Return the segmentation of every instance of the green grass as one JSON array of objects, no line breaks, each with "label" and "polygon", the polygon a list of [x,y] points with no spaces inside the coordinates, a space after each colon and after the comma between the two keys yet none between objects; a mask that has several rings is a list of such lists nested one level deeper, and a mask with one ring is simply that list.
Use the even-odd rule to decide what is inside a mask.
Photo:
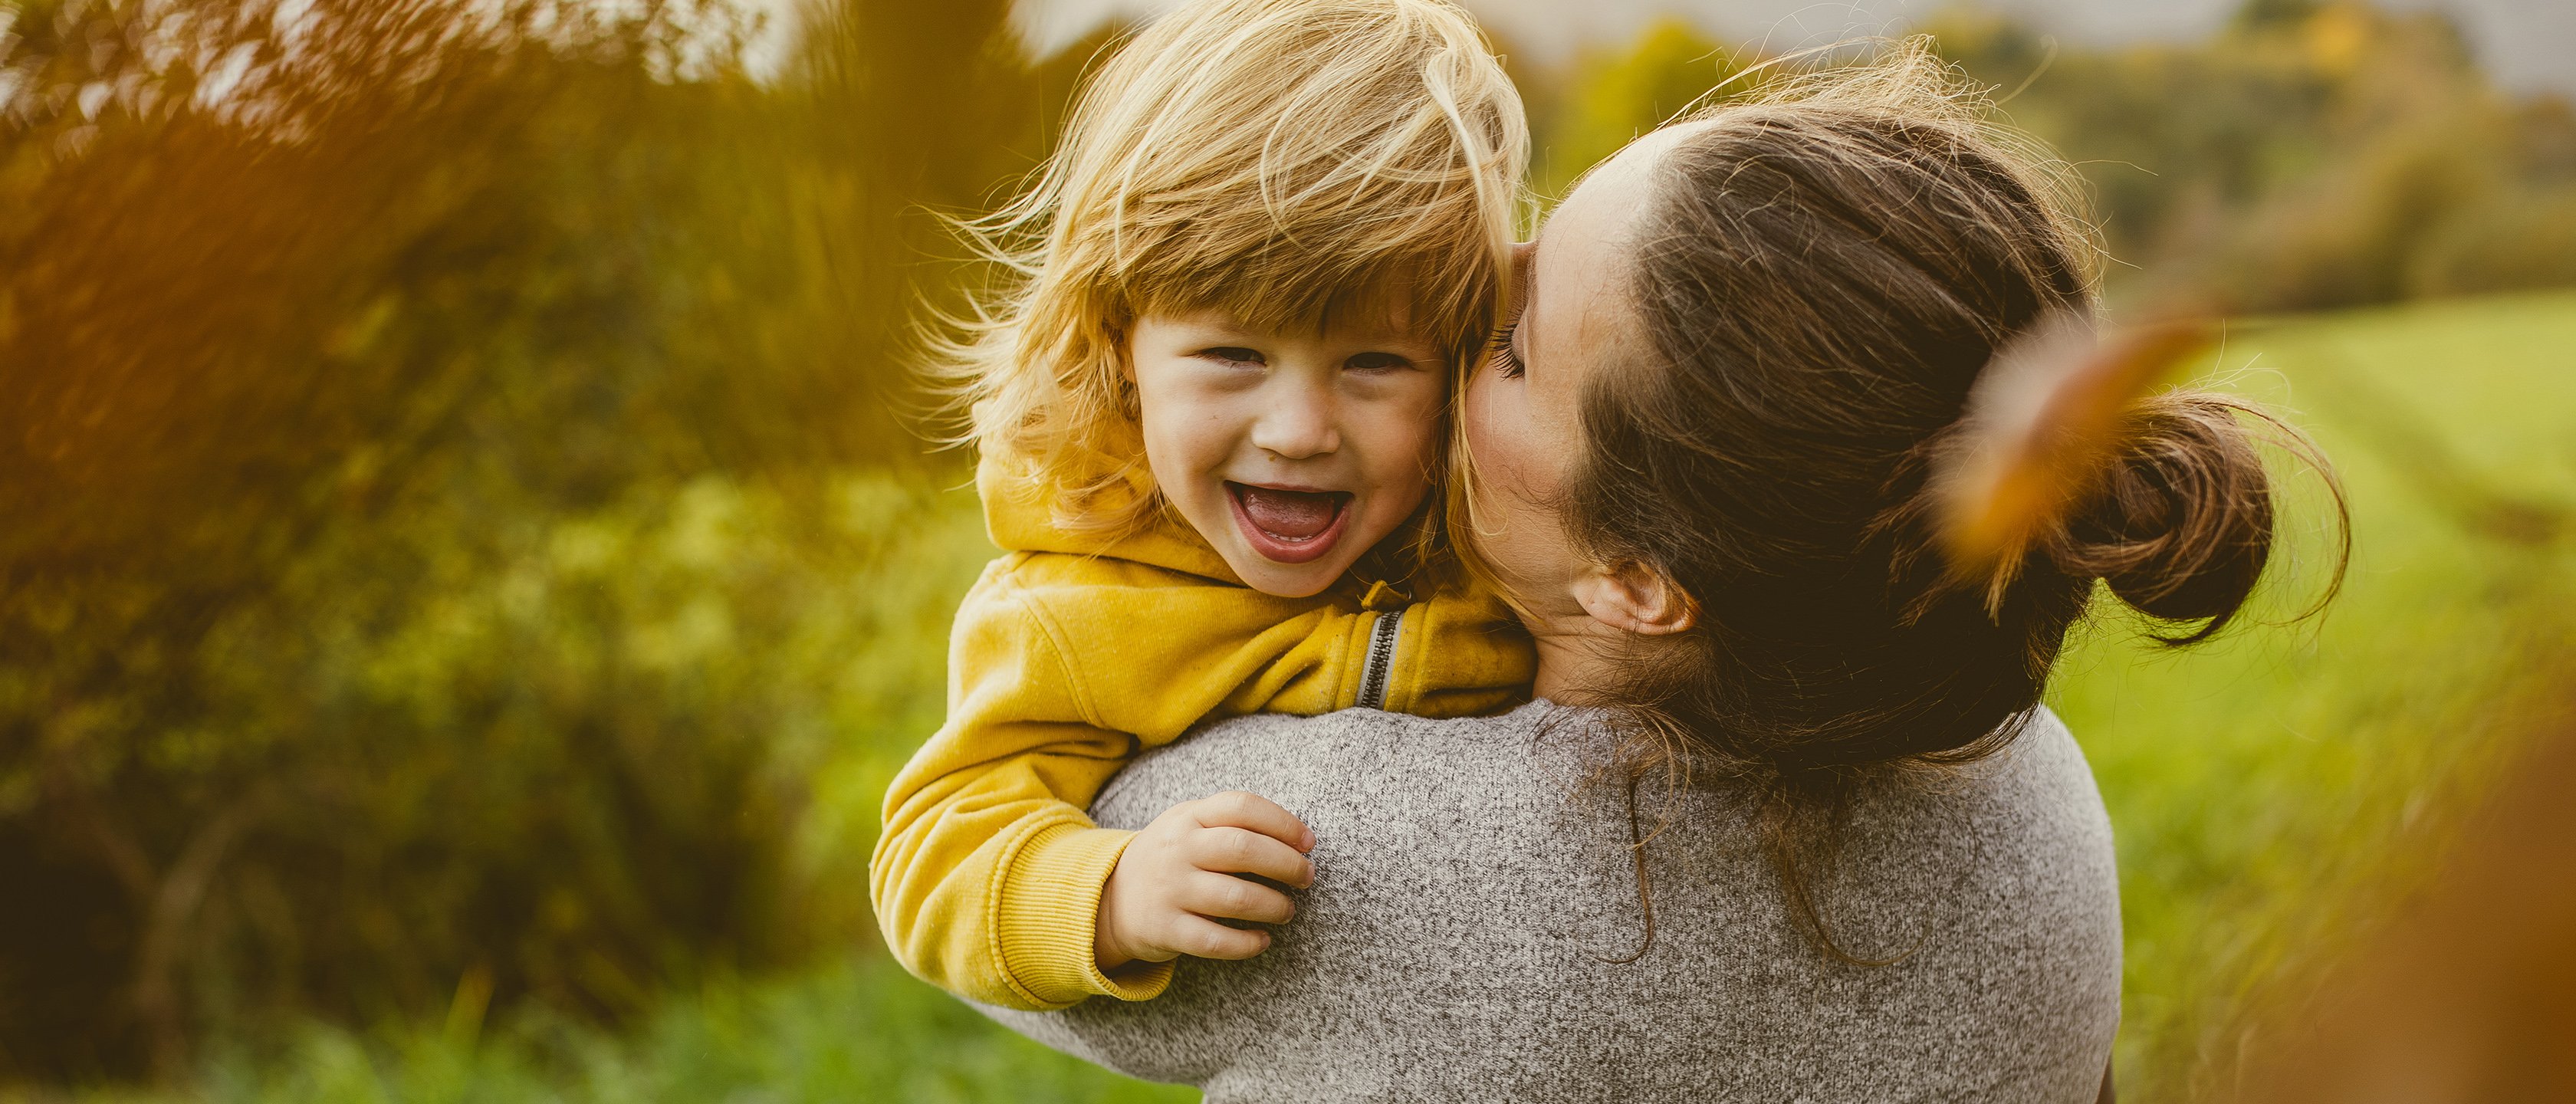
[{"label": "green grass", "polygon": [[2321,584],[2323,497],[2310,479],[2292,497],[2295,560],[2266,602],[2275,626],[2248,625],[2206,648],[2162,653],[2116,617],[2103,619],[2069,658],[2051,698],[2090,755],[2119,837],[2127,936],[2126,1011],[2118,1058],[2126,1097],[2146,1101],[2195,1099],[2230,1080],[2239,1060],[2261,1051],[2264,1024],[2292,1018],[2321,968],[2419,872],[2463,803],[2529,720],[2551,656],[2565,656],[2576,598],[2576,564],[2565,541],[2536,540],[2536,517],[2576,508],[2576,381],[2565,352],[2576,345],[2576,296],[2564,294],[2437,304],[2282,322],[2228,343],[2220,379],[2285,411],[2313,433],[2346,481],[2355,551],[2345,590],[2321,620],[2279,627]]},{"label": "green grass", "polygon": [[317,1025],[267,1046],[225,1048],[208,1058],[196,1084],[181,1092],[95,1092],[75,1097],[96,1104],[160,1104],[181,1100],[220,1104],[677,1104],[819,1104],[861,1101],[940,1102],[1009,1101],[1037,1104],[1136,1104],[1197,1099],[1194,1089],[1138,1083],[1052,1052],[1001,1030],[946,995],[909,977],[878,955],[790,978],[717,984],[673,997],[646,1022],[621,1035],[532,1011],[484,1031],[469,1014],[363,1032]]},{"label": "green grass", "polygon": [[[2346,592],[2325,618],[2289,626],[2248,625],[2210,648],[2161,652],[2114,617],[2086,632],[2052,697],[2089,752],[2119,834],[2128,934],[2127,1007],[2119,1053],[2125,1097],[2141,1101],[2184,1100],[2231,1075],[2269,1009],[2293,1007],[2323,964],[2422,866],[2460,800],[2495,763],[2532,699],[2534,664],[2567,644],[2576,576],[2565,546],[2524,539],[2545,505],[2576,506],[2576,375],[2565,371],[2565,349],[2576,348],[2576,294],[2449,303],[2266,324],[2225,351],[2229,384],[2287,408],[2333,456],[2350,491],[2356,551]],[[723,983],[673,996],[649,1021],[618,1034],[525,1012],[484,1030],[468,1015],[366,1032],[315,1026],[286,1042],[216,1053],[186,1091],[102,1099],[269,1102],[1002,1100],[1023,1101],[1188,1100],[1190,1091],[1130,1082],[1018,1040],[872,956],[787,978]],[[2274,621],[2314,590],[2324,539],[2314,482],[2296,492],[2297,558],[2271,606]]]}]

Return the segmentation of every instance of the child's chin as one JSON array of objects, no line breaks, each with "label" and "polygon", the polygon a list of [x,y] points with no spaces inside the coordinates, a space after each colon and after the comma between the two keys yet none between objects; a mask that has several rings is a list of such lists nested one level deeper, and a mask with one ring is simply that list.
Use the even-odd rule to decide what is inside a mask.
[{"label": "child's chin", "polygon": [[1285,564],[1263,558],[1247,548],[1229,550],[1228,563],[1247,586],[1262,593],[1282,598],[1306,598],[1327,590],[1347,567],[1339,556],[1329,556],[1321,560],[1297,564]]}]

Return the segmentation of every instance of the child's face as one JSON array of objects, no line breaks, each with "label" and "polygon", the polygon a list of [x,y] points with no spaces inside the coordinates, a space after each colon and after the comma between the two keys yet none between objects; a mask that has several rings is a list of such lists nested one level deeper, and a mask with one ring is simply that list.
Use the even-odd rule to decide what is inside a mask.
[{"label": "child's face", "polygon": [[1146,315],[1130,331],[1128,367],[1140,398],[1144,441],[1151,471],[1166,496],[1248,586],[1269,594],[1299,598],[1323,591],[1414,512],[1427,492],[1449,377],[1437,343],[1412,329],[1405,312],[1380,306],[1340,311],[1319,334],[1254,330],[1219,312]]}]

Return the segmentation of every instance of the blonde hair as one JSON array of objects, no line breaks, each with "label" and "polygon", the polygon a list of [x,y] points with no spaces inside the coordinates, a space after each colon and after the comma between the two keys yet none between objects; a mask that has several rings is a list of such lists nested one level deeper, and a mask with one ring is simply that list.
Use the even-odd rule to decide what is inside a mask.
[{"label": "blonde hair", "polygon": [[1008,461],[1012,490],[1052,501],[1058,524],[1085,529],[1133,529],[1162,505],[1143,456],[1135,397],[1122,369],[1126,329],[1145,312],[1217,309],[1262,329],[1320,324],[1331,311],[1371,294],[1401,291],[1458,373],[1471,368],[1503,295],[1528,143],[1518,95],[1465,12],[1445,0],[1200,0],[1160,17],[1121,49],[1084,88],[1056,152],[1015,202],[959,229],[1004,274],[941,348],[950,393],[971,413],[968,437],[989,457]]}]

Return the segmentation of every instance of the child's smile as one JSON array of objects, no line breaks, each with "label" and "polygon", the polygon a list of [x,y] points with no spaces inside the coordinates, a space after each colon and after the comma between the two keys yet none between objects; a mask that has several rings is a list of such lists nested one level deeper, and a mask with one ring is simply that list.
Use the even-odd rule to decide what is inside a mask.
[{"label": "child's smile", "polygon": [[1247,541],[1266,559],[1293,564],[1306,563],[1329,554],[1347,528],[1353,494],[1308,488],[1258,487],[1228,481],[1226,487],[1232,499],[1236,521]]},{"label": "child's smile", "polygon": [[1437,342],[1407,330],[1405,311],[1345,309],[1318,332],[1283,332],[1247,326],[1220,312],[1143,316],[1130,332],[1129,365],[1138,390],[1148,463],[1163,494],[1249,587],[1279,596],[1302,597],[1323,591],[1414,513],[1427,493],[1438,447],[1448,374]]}]

